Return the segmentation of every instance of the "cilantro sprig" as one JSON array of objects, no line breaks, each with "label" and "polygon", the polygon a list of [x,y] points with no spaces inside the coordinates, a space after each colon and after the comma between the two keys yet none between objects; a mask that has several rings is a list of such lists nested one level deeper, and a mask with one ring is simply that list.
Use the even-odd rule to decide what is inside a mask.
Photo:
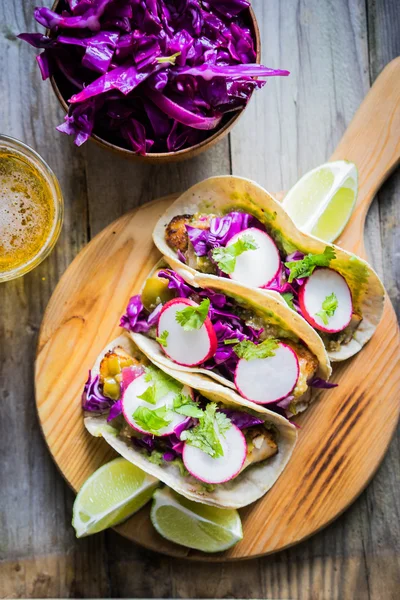
[{"label": "cilantro sprig", "polygon": [[139,406],[133,414],[133,417],[138,426],[142,429],[152,434],[157,435],[160,430],[170,424],[172,420],[170,416],[170,411],[165,405],[156,409],[150,409],[144,406]]},{"label": "cilantro sprig", "polygon": [[182,384],[156,367],[148,365],[145,369],[145,381],[151,385],[137,398],[139,398],[151,404],[155,404],[165,395],[170,392],[177,394],[182,390],[183,386]]},{"label": "cilantro sprig", "polygon": [[316,267],[329,267],[331,260],[336,258],[335,252],[331,247],[327,246],[322,254],[307,254],[302,260],[286,262],[285,265],[290,271],[289,280],[288,278],[289,283],[292,283],[294,279],[309,277],[313,272]]},{"label": "cilantro sprig", "polygon": [[143,400],[149,403],[150,404],[156,404],[156,393],[157,393],[155,385],[151,385],[140,395],[138,395],[138,398]]},{"label": "cilantro sprig", "polygon": [[291,292],[285,292],[281,294],[282,298],[284,299],[286,303],[291,309],[295,311],[296,310],[293,302],[294,296],[295,295]]},{"label": "cilantro sprig", "polygon": [[166,347],[167,347],[167,339],[169,335],[169,332],[166,330],[164,330],[159,337],[156,337],[156,340],[161,346]]},{"label": "cilantro sprig", "polygon": [[195,427],[182,432],[180,439],[198,448],[213,458],[217,458],[224,455],[220,438],[224,436],[231,426],[231,422],[224,413],[218,412],[216,403],[209,403],[206,408],[199,420],[199,424]]},{"label": "cilantro sprig", "polygon": [[196,418],[201,418],[203,415],[203,410],[200,409],[197,404],[191,397],[180,393],[175,396],[173,403],[173,408],[176,413],[186,416]]},{"label": "cilantro sprig", "polygon": [[258,247],[253,237],[246,234],[239,238],[236,242],[226,247],[219,247],[212,250],[212,257],[222,272],[229,274],[234,271],[236,264],[236,258],[245,252],[251,250],[256,250]]},{"label": "cilantro sprig", "polygon": [[247,360],[260,359],[275,356],[275,351],[279,345],[278,339],[270,338],[265,340],[259,344],[255,344],[249,340],[244,340],[238,344],[234,347],[234,351],[239,358]]},{"label": "cilantro sprig", "polygon": [[176,312],[176,320],[182,327],[186,331],[199,330],[204,323],[208,315],[210,304],[210,300],[207,298],[202,301],[199,306],[188,306],[185,308]]},{"label": "cilantro sprig", "polygon": [[338,301],[335,293],[326,296],[322,304],[322,310],[316,313],[317,317],[318,315],[326,326],[329,324],[329,318],[333,316],[338,306]]}]

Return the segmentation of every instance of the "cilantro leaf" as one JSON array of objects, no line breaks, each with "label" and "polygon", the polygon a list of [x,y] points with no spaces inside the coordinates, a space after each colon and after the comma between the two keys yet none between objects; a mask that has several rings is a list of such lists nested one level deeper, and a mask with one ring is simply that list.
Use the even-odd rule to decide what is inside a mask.
[{"label": "cilantro leaf", "polygon": [[169,331],[165,330],[161,333],[161,335],[160,337],[156,337],[156,340],[161,346],[166,347],[167,347],[167,339],[169,335]]},{"label": "cilantro leaf", "polygon": [[167,426],[172,420],[169,416],[169,411],[165,405],[161,407],[153,410],[143,406],[139,406],[133,414],[133,418],[139,427],[148,432],[157,435],[160,429]]},{"label": "cilantro leaf", "polygon": [[190,396],[186,396],[181,393],[176,395],[173,401],[173,408],[176,413],[184,415],[190,417],[199,418],[203,416],[203,411],[198,406],[196,402],[194,402]]},{"label": "cilantro leaf", "polygon": [[293,302],[294,294],[290,292],[285,292],[281,294],[282,298],[284,299],[287,304],[292,310],[296,310],[294,305]]},{"label": "cilantro leaf", "polygon": [[231,345],[239,343],[241,341],[237,338],[233,338],[229,339],[225,339],[224,341],[224,345]]},{"label": "cilantro leaf", "polygon": [[316,267],[329,267],[331,260],[336,258],[335,252],[332,248],[327,246],[322,254],[307,254],[302,260],[287,262],[286,261],[285,266],[290,269],[289,283],[292,283],[294,279],[309,277],[313,272]]},{"label": "cilantro leaf", "polygon": [[338,306],[338,301],[334,292],[328,296],[327,295],[322,303],[322,310],[315,314],[320,317],[325,325],[329,325],[329,317],[333,316]]},{"label": "cilantro leaf", "polygon": [[234,271],[236,264],[236,258],[248,250],[254,250],[258,248],[253,237],[245,234],[239,238],[236,242],[226,247],[219,247],[212,250],[212,258],[217,264],[220,270],[228,274],[232,273]]},{"label": "cilantro leaf", "polygon": [[157,402],[164,396],[171,392],[175,394],[179,393],[183,389],[183,384],[182,384],[153,365],[150,365],[145,368],[145,381],[151,383],[155,388],[155,402]]},{"label": "cilantro leaf", "polygon": [[224,436],[225,433],[229,430],[232,425],[231,421],[230,420],[224,413],[217,411],[215,414],[215,419],[217,423],[218,429],[220,434]]},{"label": "cilantro leaf", "polygon": [[143,400],[151,404],[156,404],[156,387],[155,385],[151,385],[146,389],[144,393],[138,396],[138,398]]},{"label": "cilantro leaf", "polygon": [[212,457],[217,458],[224,455],[221,443],[220,438],[225,436],[226,431],[231,427],[231,423],[225,414],[217,412],[217,403],[209,403],[199,420],[199,424],[192,429],[185,430],[181,434],[180,439],[198,448]]},{"label": "cilantro leaf", "polygon": [[234,347],[234,351],[239,358],[247,360],[260,359],[275,356],[275,351],[279,345],[279,341],[273,338],[269,338],[257,345],[249,340],[245,340],[241,342]]},{"label": "cilantro leaf", "polygon": [[210,300],[207,298],[202,301],[199,306],[188,306],[185,308],[176,312],[176,320],[182,327],[185,331],[198,330],[202,327],[208,315],[210,304]]}]

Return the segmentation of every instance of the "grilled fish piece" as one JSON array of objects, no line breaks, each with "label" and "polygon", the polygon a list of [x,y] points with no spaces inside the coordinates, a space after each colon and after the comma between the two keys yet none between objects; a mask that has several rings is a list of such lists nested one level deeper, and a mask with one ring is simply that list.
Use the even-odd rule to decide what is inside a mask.
[{"label": "grilled fish piece", "polygon": [[187,231],[185,226],[190,224],[193,216],[186,214],[184,215],[178,215],[174,217],[167,226],[165,230],[165,238],[168,245],[175,250],[179,250],[184,253],[188,250],[189,239]]},{"label": "grilled fish piece", "polygon": [[242,468],[242,471],[250,465],[263,461],[275,455],[278,451],[278,445],[275,439],[275,436],[273,432],[267,429],[263,425],[259,425],[250,428],[246,435],[246,439],[248,446],[248,453]]}]

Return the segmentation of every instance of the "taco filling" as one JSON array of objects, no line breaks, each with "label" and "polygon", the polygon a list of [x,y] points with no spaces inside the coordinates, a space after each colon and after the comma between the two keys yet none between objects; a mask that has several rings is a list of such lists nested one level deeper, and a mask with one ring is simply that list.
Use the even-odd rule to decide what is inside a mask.
[{"label": "taco filling", "polygon": [[249,286],[278,292],[290,307],[304,317],[320,334],[328,351],[339,351],[341,345],[349,343],[362,320],[362,316],[354,311],[352,295],[345,278],[329,265],[336,257],[334,249],[327,246],[322,254],[305,254],[297,250],[288,255],[281,238],[274,229],[269,230],[252,214],[234,211],[222,216],[207,214],[186,214],[174,216],[165,229],[165,240],[169,247],[176,252],[179,260],[187,266],[203,273],[227,277]]},{"label": "taco filling", "polygon": [[188,368],[199,367],[228,380],[231,387],[235,387],[243,398],[259,404],[268,404],[274,411],[297,414],[297,408],[309,403],[310,397],[309,393],[319,366],[318,359],[293,332],[290,327],[270,311],[261,311],[230,296],[208,289],[195,288],[187,284],[180,275],[170,269],[160,269],[147,279],[141,294],[131,298],[120,325],[131,332],[144,334],[157,342],[164,355],[177,365]]},{"label": "taco filling", "polygon": [[233,409],[221,402],[211,401],[195,390],[181,383],[145,359],[139,360],[130,356],[121,346],[116,346],[106,353],[100,363],[99,375],[92,377],[91,373],[83,391],[82,404],[84,410],[92,413],[107,414],[107,419],[118,436],[126,440],[149,461],[162,467],[176,465],[181,477],[200,482],[206,491],[211,491],[218,485],[234,479],[241,473],[255,464],[266,461],[279,452],[279,433],[275,425],[250,410],[241,409],[237,406]]}]

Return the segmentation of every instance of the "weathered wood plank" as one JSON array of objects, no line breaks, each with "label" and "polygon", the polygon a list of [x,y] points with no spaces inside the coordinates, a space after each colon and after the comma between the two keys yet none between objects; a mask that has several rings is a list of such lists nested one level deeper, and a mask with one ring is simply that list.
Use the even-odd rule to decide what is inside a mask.
[{"label": "weathered wood plank", "polygon": [[[253,178],[271,190],[288,189],[302,173],[327,160],[370,86],[367,29],[367,14],[364,2],[349,2],[309,2],[254,3],[259,20],[262,13],[263,61],[272,66],[280,66],[293,71],[288,80],[270,81],[262,93],[256,94],[247,112],[232,134],[232,172]],[[367,490],[347,513],[327,529],[299,546],[269,558],[259,560],[266,593],[272,597],[314,598],[394,598],[399,585],[399,555],[397,522],[398,502],[394,496],[399,487],[398,468],[398,442],[394,442],[383,465]],[[379,230],[379,207],[376,201],[369,212],[366,233],[366,246],[375,267],[384,277],[390,293],[394,286],[397,267],[384,269],[393,250],[393,230],[399,222],[399,216],[388,218],[384,237]],[[389,45],[392,53],[381,60],[380,69],[398,53],[399,24],[395,17],[387,28],[387,7],[379,6],[380,15],[369,12],[369,17],[379,30],[376,34],[381,46]],[[395,3],[387,1],[392,13],[396,12]],[[278,32],[280,43],[274,43]],[[392,241],[388,249],[387,238]],[[396,301],[396,291],[392,297]]]},{"label": "weathered wood plank", "polygon": [[[400,468],[398,457],[400,452],[400,434],[399,430],[380,469],[367,491],[367,499],[366,503],[370,530],[365,546],[366,563],[369,567],[371,597],[377,598],[384,597],[394,598],[400,588],[400,541],[399,508]],[[399,265],[400,247],[400,173],[398,169],[386,183],[378,194],[376,204],[379,210],[380,236],[383,248],[382,257],[382,274],[384,282],[398,316],[400,316],[400,269]],[[367,0],[368,14],[368,32],[370,67],[370,78],[372,83],[388,62],[400,55],[400,13],[398,3],[390,0]]]},{"label": "weathered wood plank", "polygon": [[226,139],[206,153],[183,163],[172,163],[161,166],[148,165],[123,159],[106,151],[94,144],[87,145],[86,153],[87,176],[90,222],[90,233],[94,235],[119,216],[129,210],[161,196],[171,193],[183,191],[198,181],[210,176],[230,172],[229,147],[229,141]]},{"label": "weathered wood plank", "polygon": [[[49,85],[42,83],[31,48],[15,38],[17,33],[33,29],[33,11],[36,1],[0,2],[0,69],[2,74],[0,92],[0,131],[21,139],[37,150],[49,163],[59,178],[65,199],[65,222],[61,237],[51,256],[35,270],[23,278],[0,285],[0,337],[0,395],[2,406],[0,427],[0,562],[0,597],[36,597],[78,595],[98,596],[107,595],[103,537],[77,543],[70,525],[72,497],[56,468],[42,438],[35,411],[33,383],[33,366],[37,335],[45,306],[61,274],[87,241],[87,201],[85,173],[80,155],[64,136],[58,135],[54,129],[63,117]],[[87,576],[89,563],[91,572],[98,575]]]},{"label": "weathered wood plank", "polygon": [[[380,216],[380,231],[383,244],[383,275],[386,287],[391,298],[398,315],[400,317],[400,268],[398,259],[400,252],[400,172],[396,171],[379,193],[378,197]],[[387,63],[394,58],[400,55],[400,13],[398,3],[388,0],[368,0],[368,18],[369,40],[370,70],[371,81],[374,81]]]},{"label": "weathered wood plank", "polygon": [[[397,495],[400,483],[397,440],[368,490],[338,522],[310,540],[277,556],[235,565],[201,565],[175,561],[138,549],[113,532],[88,540],[75,540],[70,525],[72,497],[55,468],[39,433],[34,412],[32,374],[35,341],[44,307],[62,271],[86,242],[88,229],[93,235],[126,210],[159,195],[184,188],[206,176],[230,171],[227,142],[193,161],[160,169],[118,161],[93,146],[77,151],[69,141],[54,132],[54,126],[63,119],[48,85],[42,84],[30,49],[15,40],[16,32],[32,29],[33,0],[17,3],[0,0],[0,66],[2,74],[0,93],[0,122],[3,130],[33,145],[49,162],[60,178],[66,201],[66,224],[56,250],[43,265],[23,279],[0,286],[0,333],[7,342],[0,351],[0,395],[5,419],[0,420],[0,480],[0,575],[0,597],[120,596],[157,597],[395,598],[399,588],[399,535]],[[269,3],[253,0],[261,24],[265,63],[292,69],[292,76],[286,81],[272,81],[254,99],[232,136],[232,160],[234,172],[256,179],[270,189],[281,189],[292,185],[299,175],[327,158],[368,88],[369,71],[365,4],[363,0],[320,3],[290,0]],[[398,221],[399,176],[395,174],[379,195],[369,219],[368,239],[375,265],[383,275],[390,294],[399,310],[398,273]],[[399,15],[395,0],[368,1],[368,22],[372,79],[399,50]],[[381,233],[376,225],[381,216]]]}]

